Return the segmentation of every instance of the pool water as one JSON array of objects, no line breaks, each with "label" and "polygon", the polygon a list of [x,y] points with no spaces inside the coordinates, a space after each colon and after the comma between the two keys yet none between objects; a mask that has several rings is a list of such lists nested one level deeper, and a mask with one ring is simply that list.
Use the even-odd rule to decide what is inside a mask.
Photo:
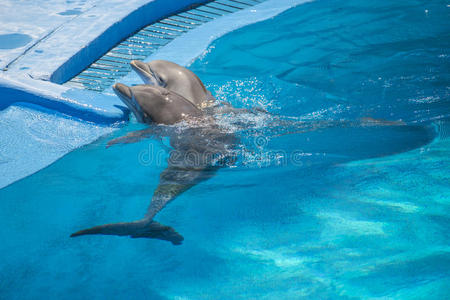
[{"label": "pool water", "polygon": [[228,101],[237,107],[259,108],[257,113],[221,116],[219,123],[239,136],[238,160],[234,166],[223,168],[212,178],[187,191],[158,214],[156,220],[177,229],[186,239],[180,247],[161,240],[105,236],[88,236],[71,239],[68,235],[77,230],[105,223],[137,220],[142,217],[165,166],[167,141],[148,140],[105,148],[110,139],[146,127],[133,122],[91,144],[75,151],[37,173],[0,190],[0,271],[0,298],[15,299],[57,298],[64,299],[446,299],[450,293],[450,123],[449,73],[450,11],[446,1],[336,1],[313,2],[296,7],[272,19],[240,29],[217,40],[189,67],[203,80],[218,99]]}]

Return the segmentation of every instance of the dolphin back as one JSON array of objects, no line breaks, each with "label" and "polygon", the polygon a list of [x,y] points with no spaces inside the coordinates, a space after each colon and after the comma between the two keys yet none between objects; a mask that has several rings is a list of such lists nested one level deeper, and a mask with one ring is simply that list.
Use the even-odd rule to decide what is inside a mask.
[{"label": "dolphin back", "polygon": [[97,226],[91,228],[78,231],[70,235],[70,237],[75,237],[83,235],[88,235],[101,234],[106,235],[129,236],[132,238],[154,238],[169,241],[175,245],[180,245],[184,239],[182,235],[175,231],[172,227],[166,226],[152,220],[143,219],[138,221],[119,223],[114,223]]}]

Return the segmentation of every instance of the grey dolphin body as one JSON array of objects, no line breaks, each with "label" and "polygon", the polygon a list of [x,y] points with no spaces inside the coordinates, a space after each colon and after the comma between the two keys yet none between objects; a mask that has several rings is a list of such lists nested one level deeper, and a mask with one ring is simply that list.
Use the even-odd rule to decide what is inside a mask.
[{"label": "grey dolphin body", "polygon": [[[169,156],[167,168],[161,173],[159,184],[153,195],[151,202],[143,219],[132,222],[107,224],[93,227],[73,233],[70,237],[92,234],[127,236],[134,238],[154,238],[169,241],[176,245],[181,244],[183,237],[172,228],[158,223],[153,220],[156,214],[179,195],[198,183],[211,178],[219,168],[234,160],[229,150],[235,142],[234,135],[221,131],[212,118],[204,113],[190,102],[179,95],[159,86],[137,86],[131,87],[121,84],[116,84],[113,89],[140,121],[153,124],[147,129],[131,133],[127,137],[118,138],[119,142],[133,142],[152,135],[164,135],[169,137],[172,150]],[[193,126],[172,127],[159,125],[167,125],[174,124],[184,120]]]},{"label": "grey dolphin body", "polygon": [[156,60],[146,63],[134,59],[130,64],[132,68],[141,78],[146,84],[164,87],[181,95],[201,109],[210,106],[214,103],[215,99],[207,89],[197,75],[186,68],[172,62],[161,60]]}]

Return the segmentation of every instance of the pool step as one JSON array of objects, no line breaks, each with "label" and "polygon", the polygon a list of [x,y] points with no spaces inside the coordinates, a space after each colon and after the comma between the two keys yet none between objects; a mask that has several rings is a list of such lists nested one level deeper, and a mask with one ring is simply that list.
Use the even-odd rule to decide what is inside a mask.
[{"label": "pool step", "polygon": [[124,40],[110,50],[84,70],[64,84],[68,85],[100,92],[111,86],[116,80],[123,77],[128,74],[131,70],[129,63],[133,60],[143,60],[160,48],[164,46],[177,37],[203,24],[225,15],[230,14],[263,2],[266,0],[215,0],[189,9],[180,13],[175,14],[148,25]]}]

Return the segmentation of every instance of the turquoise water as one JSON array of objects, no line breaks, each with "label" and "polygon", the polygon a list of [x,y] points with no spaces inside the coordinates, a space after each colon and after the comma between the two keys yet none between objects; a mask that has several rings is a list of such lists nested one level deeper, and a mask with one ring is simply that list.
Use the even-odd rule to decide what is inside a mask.
[{"label": "turquoise water", "polygon": [[[71,153],[45,169],[0,191],[0,299],[130,299],[446,299],[450,292],[450,175],[449,79],[450,9],[445,1],[397,1],[393,4],[376,1],[315,1],[292,9],[273,19],[235,31],[216,41],[191,67],[220,100],[226,100],[238,107],[260,107],[270,112],[221,117],[220,123],[240,137],[238,160],[234,166],[219,170],[216,176],[190,189],[157,215],[157,220],[174,228],[186,238],[180,247],[158,240],[105,236],[89,236],[70,239],[69,235],[76,230],[104,223],[135,220],[143,215],[165,165],[167,141],[144,140],[138,143],[105,147],[110,139],[144,127],[132,122],[113,134]],[[275,114],[288,122],[272,125]],[[150,153],[162,155],[149,160]]]}]

